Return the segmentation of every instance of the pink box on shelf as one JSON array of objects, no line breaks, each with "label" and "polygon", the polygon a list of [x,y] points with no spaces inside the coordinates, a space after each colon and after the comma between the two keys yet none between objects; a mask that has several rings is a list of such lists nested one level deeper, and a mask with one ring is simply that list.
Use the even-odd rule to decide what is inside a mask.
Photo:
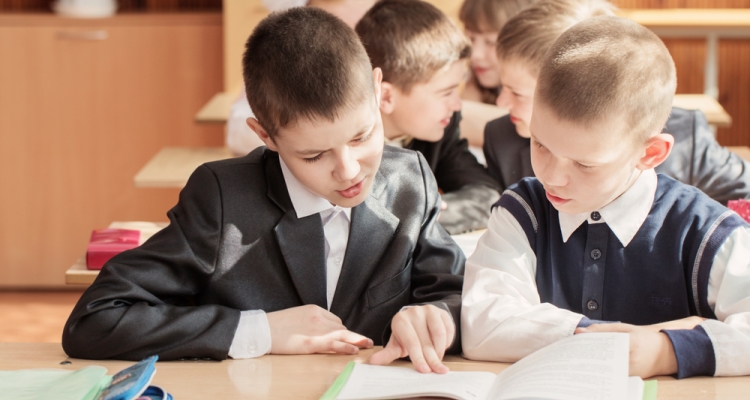
[{"label": "pink box on shelf", "polygon": [[137,247],[139,243],[141,233],[137,230],[107,228],[93,231],[87,248],[86,259],[87,269],[92,270],[100,270],[106,262],[118,253]]},{"label": "pink box on shelf", "polygon": [[728,208],[734,211],[742,217],[745,221],[750,222],[750,200],[740,199],[742,200],[732,200],[728,201]]}]

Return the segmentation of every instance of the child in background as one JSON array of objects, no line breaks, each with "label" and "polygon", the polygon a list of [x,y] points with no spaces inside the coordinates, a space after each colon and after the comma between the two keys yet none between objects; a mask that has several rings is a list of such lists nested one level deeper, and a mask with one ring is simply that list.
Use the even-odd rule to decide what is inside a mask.
[{"label": "child in background", "polygon": [[385,344],[385,348],[373,356],[373,364],[408,355],[419,371],[447,372],[441,360],[446,352],[460,352],[457,327],[464,258],[459,247],[437,223],[440,201],[436,183],[423,157],[417,152],[383,146],[383,125],[378,110],[382,74],[373,68],[357,34],[339,19],[311,6],[273,14],[260,23],[248,40],[242,65],[249,101],[258,117],[248,121],[265,145],[244,157],[208,163],[196,169],[180,194],[179,202],[168,214],[171,223],[138,248],[123,252],[111,259],[78,302],[64,329],[62,345],[68,355],[79,358],[138,360],[157,353],[162,361],[184,358],[251,358],[266,354],[357,353],[359,349]]},{"label": "child in background", "polygon": [[664,44],[652,32],[630,20],[605,16],[585,19],[562,34],[553,44],[541,63],[528,132],[531,137],[531,164],[537,178],[526,178],[508,189],[493,210],[488,229],[467,263],[461,316],[464,355],[471,359],[513,362],[544,346],[571,335],[592,332],[626,332],[630,334],[630,374],[645,377],[675,374],[680,378],[698,375],[750,375],[750,226],[737,215],[695,188],[653,171],[668,157],[675,138],[660,131],[669,115],[676,85],[674,64]]},{"label": "child in background", "polygon": [[[255,117],[250,107],[244,89],[238,98],[232,103],[226,125],[226,145],[232,153],[238,156],[247,154],[255,148],[263,145],[263,143],[248,125],[247,119]],[[377,1],[374,0],[264,0],[264,4],[269,11],[281,11],[293,7],[308,6],[320,8],[338,17],[353,28],[365,12]]]},{"label": "child in background", "polygon": [[496,41],[500,31],[506,22],[524,9],[533,4],[537,0],[465,0],[459,12],[459,19],[464,25],[465,34],[471,42],[472,50],[470,61],[471,74],[462,94],[463,99],[495,105],[499,93],[500,83],[498,71],[498,60],[496,54]]},{"label": "child in background", "polygon": [[466,63],[471,51],[468,41],[451,20],[431,4],[416,0],[384,0],[375,4],[355,26],[374,67],[382,69],[383,77],[380,107],[386,137],[390,144],[419,151],[424,155],[443,193],[444,208],[440,216],[440,224],[452,234],[486,227],[490,207],[499,197],[496,184],[468,149],[467,140],[460,139],[461,101],[458,91],[466,71]]},{"label": "child in background", "polygon": [[[544,1],[526,10],[509,21],[503,29],[498,40],[499,73],[503,82],[503,90],[497,101],[498,106],[509,109],[509,115],[490,122],[485,129],[484,151],[489,173],[500,185],[503,190],[524,177],[533,176],[530,160],[530,134],[527,128],[532,115],[535,87],[541,63],[546,52],[560,35],[570,27],[586,18],[604,14],[613,14],[613,7],[609,2],[601,0],[561,0],[557,1]],[[750,198],[750,164],[717,143],[702,113],[698,111],[673,108],[664,130],[676,139],[670,157],[656,168],[656,172],[665,174],[680,181],[697,187],[714,199],[724,204],[729,200],[741,198]]]}]

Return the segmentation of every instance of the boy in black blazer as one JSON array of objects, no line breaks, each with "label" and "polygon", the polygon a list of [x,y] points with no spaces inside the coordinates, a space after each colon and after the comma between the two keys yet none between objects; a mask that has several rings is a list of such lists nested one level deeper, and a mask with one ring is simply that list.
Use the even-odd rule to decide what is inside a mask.
[{"label": "boy in black blazer", "polygon": [[300,8],[274,14],[260,23],[249,39],[243,63],[248,99],[257,117],[248,122],[266,145],[241,158],[205,164],[194,172],[169,215],[170,225],[138,248],[121,254],[109,261],[74,309],[63,332],[63,347],[70,357],[140,359],[156,353],[163,360],[191,357],[219,359],[256,357],[267,353],[288,354],[330,352],[351,354],[374,345],[388,345],[372,357],[372,363],[385,363],[408,354],[419,371],[447,372],[441,360],[445,352],[460,352],[458,326],[464,257],[459,248],[437,222],[441,202],[434,179],[424,158],[414,151],[383,148],[383,126],[378,110],[381,70],[373,69],[354,31],[337,18],[315,8]]}]

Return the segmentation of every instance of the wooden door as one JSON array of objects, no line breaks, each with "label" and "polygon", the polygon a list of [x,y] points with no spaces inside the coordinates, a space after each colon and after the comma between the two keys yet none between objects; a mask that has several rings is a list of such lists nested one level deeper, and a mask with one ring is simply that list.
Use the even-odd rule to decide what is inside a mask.
[{"label": "wooden door", "polygon": [[64,271],[84,252],[91,230],[104,227],[114,220],[166,220],[165,212],[177,201],[177,191],[164,189],[135,189],[132,179],[139,169],[163,146],[214,146],[223,143],[222,127],[194,124],[192,117],[206,99],[222,88],[222,30],[220,14],[123,15],[99,21],[72,20],[49,16],[0,16],[0,183],[4,191],[0,198],[0,287],[52,287],[64,285]]}]

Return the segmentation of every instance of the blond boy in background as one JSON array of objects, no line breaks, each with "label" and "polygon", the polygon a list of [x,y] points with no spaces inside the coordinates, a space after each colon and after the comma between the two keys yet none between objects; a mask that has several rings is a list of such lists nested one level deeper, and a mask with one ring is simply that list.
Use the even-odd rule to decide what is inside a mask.
[{"label": "blond boy in background", "polygon": [[[499,67],[498,72],[504,85],[501,95],[497,98],[497,105],[509,109],[509,115],[489,122],[485,128],[483,148],[489,173],[500,185],[503,190],[524,177],[533,176],[530,159],[530,144],[528,125],[531,119],[533,108],[534,91],[544,55],[558,37],[570,27],[587,18],[599,15],[612,15],[614,8],[607,0],[543,0],[510,20],[503,29],[498,39],[497,49],[499,58],[503,61]],[[687,110],[674,107],[663,131],[674,136],[675,143],[670,156],[665,162],[656,167],[656,172],[665,174],[680,181],[697,187],[714,199],[725,204],[729,199],[750,198],[750,164],[720,145],[716,140],[702,112],[695,110]]]},{"label": "blond boy in background", "polygon": [[674,65],[665,46],[652,32],[632,21],[608,16],[585,19],[565,32],[551,47],[541,65],[528,132],[532,142],[531,162],[536,178],[526,178],[507,189],[493,210],[488,230],[467,262],[461,315],[464,355],[475,360],[515,361],[548,344],[574,334],[609,331],[630,333],[630,374],[645,377],[675,374],[680,378],[698,375],[750,375],[750,227],[737,215],[694,188],[653,172],[669,156],[675,138],[660,131],[669,115],[676,85]]}]

